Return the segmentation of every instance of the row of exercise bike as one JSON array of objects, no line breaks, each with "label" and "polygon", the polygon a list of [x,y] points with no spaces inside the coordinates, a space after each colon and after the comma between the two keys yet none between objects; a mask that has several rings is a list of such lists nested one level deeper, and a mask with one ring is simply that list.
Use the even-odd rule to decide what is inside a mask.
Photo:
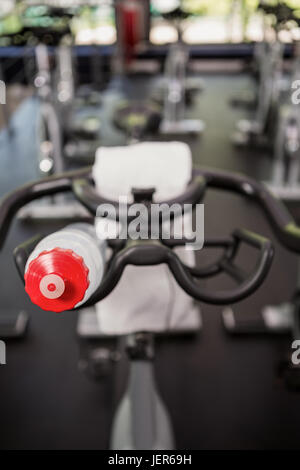
[{"label": "row of exercise bike", "polygon": [[[188,51],[180,41],[172,47],[166,60],[165,75],[150,102],[125,102],[117,96],[111,122],[124,134],[124,147],[103,148],[101,134],[107,115],[99,116],[98,107],[105,107],[107,93],[90,87],[76,88],[72,48],[66,37],[54,57],[44,45],[35,46],[36,70],[32,78],[40,105],[37,124],[38,146],[38,168],[43,177],[11,192],[0,200],[0,246],[2,250],[13,218],[43,218],[82,219],[46,237],[36,236],[18,246],[14,251],[15,263],[30,300],[43,309],[58,312],[72,310],[79,311],[77,332],[83,340],[96,339],[100,353],[88,356],[86,370],[95,377],[104,373],[121,351],[127,356],[129,364],[128,383],[113,420],[110,443],[111,449],[174,449],[176,441],[168,411],[156,387],[153,363],[155,357],[154,338],[158,335],[198,333],[200,326],[200,317],[192,300],[225,306],[223,314],[224,324],[231,333],[250,333],[235,316],[232,305],[254,293],[264,283],[272,264],[274,250],[272,242],[261,235],[238,227],[230,236],[216,233],[213,238],[204,240],[203,250],[219,249],[222,253],[217,260],[204,267],[196,266],[194,252],[184,248],[191,240],[175,233],[176,222],[187,204],[194,209],[203,201],[209,189],[236,193],[258,205],[268,220],[275,236],[282,246],[296,254],[300,254],[300,228],[280,200],[297,200],[299,196],[300,132],[298,106],[281,100],[281,94],[292,86],[283,84],[295,81],[299,68],[298,46],[296,42],[292,76],[284,81],[284,48],[279,39],[279,31],[294,19],[292,10],[276,10],[273,38],[257,45],[254,57],[258,80],[257,95],[252,102],[235,96],[234,105],[246,104],[256,110],[254,119],[238,123],[234,143],[240,145],[262,145],[270,152],[276,151],[274,162],[274,178],[270,184],[260,183],[244,175],[192,166],[191,152],[186,144],[175,142],[144,142],[147,136],[155,133],[170,136],[201,134],[205,127],[202,121],[186,119],[185,107],[193,102],[193,95],[204,86],[201,82],[187,80]],[[276,315],[276,330],[290,331],[295,339],[299,339],[299,303],[296,295],[293,301],[277,308],[267,309],[259,325],[250,325],[250,332],[256,333],[271,330]],[[156,235],[135,239],[130,236],[130,225],[135,204],[145,206],[146,216],[140,223],[150,223]],[[237,261],[240,250],[245,244],[258,254],[252,269],[239,266]],[[288,387],[300,388],[300,368],[288,361],[284,374]],[[205,285],[221,274],[227,274],[235,283],[234,287],[224,290],[209,289]],[[105,230],[113,224],[121,225],[125,220],[128,237],[124,239],[117,234],[108,236]],[[173,231],[165,238],[163,226],[175,204],[178,210],[171,216]],[[161,203],[161,217],[154,222],[152,208],[155,203]],[[92,166],[66,171],[68,167],[83,161],[90,163],[95,159]],[[124,219],[119,204],[119,197],[125,197],[127,202],[123,208],[128,216]],[[112,339],[123,345],[113,350],[105,346]],[[105,215],[98,212],[105,207]]]}]

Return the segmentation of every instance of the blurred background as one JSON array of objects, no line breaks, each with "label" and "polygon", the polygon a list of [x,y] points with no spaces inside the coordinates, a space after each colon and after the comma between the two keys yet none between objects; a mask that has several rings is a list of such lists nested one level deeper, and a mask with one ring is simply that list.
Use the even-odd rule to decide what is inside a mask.
[{"label": "blurred background", "polygon": [[[34,34],[33,29],[45,30],[45,41],[50,44],[55,44],[55,31],[62,31],[66,28],[70,28],[76,45],[111,45],[116,43],[117,36],[114,4],[114,0],[103,0],[86,2],[82,1],[29,1],[18,1],[2,0],[1,5],[1,45],[24,45]],[[185,0],[182,5],[188,16],[183,22],[184,33],[182,39],[186,44],[233,43],[259,41],[263,39],[263,15],[258,8],[259,0],[221,0],[214,2],[203,0]],[[172,8],[173,0],[152,0],[148,2],[150,15],[148,36],[144,40],[149,40],[151,44],[160,45],[176,42],[177,38],[177,30],[164,18],[163,14]],[[282,41],[291,42],[294,34],[298,34],[296,26],[287,34],[282,33]],[[298,0],[290,0],[285,3],[294,8],[299,8]],[[65,9],[65,15],[59,12],[60,6]],[[68,14],[73,14],[71,20]],[[47,32],[52,28],[54,32]]]},{"label": "blurred background", "polygon": [[[85,0],[0,0],[0,79],[5,86],[0,106],[0,197],[31,180],[93,165],[98,147],[124,146],[137,141],[180,141],[188,144],[194,165],[243,173],[267,185],[299,221],[300,181],[300,108],[291,95],[298,90],[300,77],[300,0]],[[290,362],[291,341],[299,338],[299,259],[276,240],[264,213],[249,202],[232,194],[210,191],[205,200],[205,236],[228,235],[237,227],[244,227],[272,238],[276,251],[273,267],[265,283],[251,296],[232,308],[200,304],[201,332],[192,338],[167,335],[158,339],[155,365],[158,387],[170,413],[178,449],[283,449],[300,447],[300,368]],[[7,364],[0,367],[0,449],[108,449],[113,412],[125,388],[128,365],[116,338],[99,338],[97,325],[81,322],[80,314],[70,311],[59,314],[43,311],[29,301],[14,264],[12,252],[16,246],[39,233],[46,235],[67,225],[70,213],[75,220],[83,215],[68,197],[64,199],[47,198],[41,205],[26,206],[14,221],[8,238],[0,255],[0,338],[7,343]],[[245,253],[241,258],[247,268],[253,263],[252,253]],[[227,286],[225,279],[216,279],[214,288]],[[196,256],[199,267],[206,260],[201,253]]]}]

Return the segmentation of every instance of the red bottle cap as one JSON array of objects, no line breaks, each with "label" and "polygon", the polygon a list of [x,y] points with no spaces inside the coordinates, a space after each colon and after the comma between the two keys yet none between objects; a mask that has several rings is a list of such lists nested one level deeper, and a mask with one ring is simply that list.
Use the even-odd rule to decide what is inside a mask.
[{"label": "red bottle cap", "polygon": [[44,310],[59,312],[73,309],[77,303],[83,299],[89,284],[88,275],[89,271],[84,262],[82,257],[78,256],[75,252],[69,249],[54,248],[52,251],[44,251],[31,261],[25,275],[25,289],[32,302],[36,304]]}]

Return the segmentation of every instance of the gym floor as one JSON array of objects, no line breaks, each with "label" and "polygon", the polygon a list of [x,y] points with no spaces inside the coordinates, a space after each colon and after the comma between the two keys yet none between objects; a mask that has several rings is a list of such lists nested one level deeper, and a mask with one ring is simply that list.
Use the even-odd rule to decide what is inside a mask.
[{"label": "gym floor", "polygon": [[[224,330],[221,319],[222,308],[201,304],[203,329],[196,338],[175,338],[159,342],[156,359],[156,370],[158,387],[169,409],[175,430],[177,448],[182,449],[266,449],[299,448],[300,436],[300,395],[287,391],[278,374],[278,366],[290,344],[289,337],[231,337]],[[26,296],[13,262],[12,251],[17,244],[37,233],[46,233],[65,225],[54,223],[38,224],[14,222],[5,248],[0,255],[0,296],[3,309],[25,309],[30,315],[29,331],[25,339],[7,342],[7,359],[9,367],[0,367],[0,449],[105,449],[108,445],[108,439],[115,399],[124,389],[124,377],[119,378],[118,369],[100,382],[93,382],[78,370],[79,347],[76,335],[76,314],[72,312],[57,314],[42,311],[32,305]],[[195,164],[243,172],[260,180],[268,180],[271,170],[271,158],[262,150],[233,148],[230,140],[236,121],[248,115],[248,110],[231,108],[229,101],[234,93],[253,86],[249,77],[244,73],[227,74],[219,73],[205,73],[205,90],[197,97],[189,116],[202,118],[207,124],[202,138],[189,140]],[[25,97],[12,118],[14,137],[10,140],[5,130],[0,131],[0,186],[2,194],[35,176],[34,119],[38,104],[33,98]],[[228,234],[236,227],[244,227],[274,238],[262,212],[255,206],[238,197],[224,193],[212,192],[205,199],[205,236]],[[247,317],[258,315],[263,305],[288,301],[296,288],[297,258],[279,246],[275,241],[276,254],[272,269],[266,282],[253,296],[235,306],[236,310]],[[143,98],[151,88],[153,79],[145,76],[132,76],[126,85],[128,94]],[[245,254],[247,261],[251,261],[251,254]],[[218,287],[225,282],[220,278]]]}]

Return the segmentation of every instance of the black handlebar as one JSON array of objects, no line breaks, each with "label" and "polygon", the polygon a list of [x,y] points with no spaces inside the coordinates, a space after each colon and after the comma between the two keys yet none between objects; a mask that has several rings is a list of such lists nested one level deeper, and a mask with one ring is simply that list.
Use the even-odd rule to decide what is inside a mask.
[{"label": "black handlebar", "polygon": [[88,167],[80,170],[70,172],[66,172],[60,175],[52,176],[25,184],[17,189],[10,192],[0,200],[0,250],[1,250],[5,241],[12,221],[18,210],[30,202],[45,196],[53,195],[59,193],[70,191],[72,190],[72,182],[74,178],[90,177],[91,172],[91,168]]},{"label": "black handlebar", "polygon": [[194,175],[201,175],[205,179],[207,187],[210,188],[230,191],[245,196],[258,204],[264,211],[278,240],[288,249],[293,252],[300,253],[300,228],[295,222],[292,216],[282,202],[272,195],[272,193],[262,184],[244,175],[223,171],[219,171],[202,168],[200,169],[194,169]]},{"label": "black handlebar", "polygon": [[[204,245],[211,247],[218,247],[225,248],[225,252],[219,261],[209,267],[200,269],[190,267],[184,264],[176,254],[168,247],[169,243],[163,244],[158,241],[148,240],[128,241],[125,247],[113,255],[101,283],[90,299],[79,308],[87,307],[99,302],[111,293],[118,283],[127,265],[142,266],[152,266],[162,264],[167,264],[176,281],[185,291],[189,295],[198,300],[208,303],[221,305],[236,302],[245,298],[255,291],[263,282],[270,268],[273,257],[273,248],[270,241],[251,232],[237,229],[229,239],[209,240]],[[233,259],[239,246],[243,242],[259,250],[259,258],[254,268],[250,274],[245,274],[234,264]],[[220,272],[224,272],[238,282],[237,287],[229,290],[211,292],[201,288],[195,278],[209,277]],[[22,280],[24,281],[25,266],[31,252],[39,241],[40,237],[34,237],[16,248],[14,252],[15,263]],[[174,245],[177,240],[173,240]]]},{"label": "black handlebar", "polygon": [[[120,220],[119,205],[116,201],[105,198],[97,192],[95,187],[85,178],[74,178],[72,181],[72,190],[77,199],[90,211],[93,216],[97,215],[98,208],[102,205],[110,206],[114,211],[111,213],[107,212],[107,217]],[[194,206],[201,201],[205,193],[206,186],[206,182],[202,175],[195,175],[194,177],[187,187],[184,193],[171,200],[162,201],[162,205],[166,207],[174,206],[175,210],[171,214],[173,218],[181,215],[183,205],[188,204],[194,207]],[[164,213],[164,209],[162,206],[161,216],[162,222],[165,218]],[[128,223],[136,216],[131,216],[128,213]],[[170,212],[166,209],[167,215],[170,216]],[[128,209],[133,204],[128,203]]]},{"label": "black handlebar", "polygon": [[296,14],[296,8],[293,8],[286,4],[287,3],[279,2],[274,5],[260,1],[258,5],[258,9],[263,11],[267,15],[272,15],[276,19],[277,27],[284,27],[288,22],[295,21],[299,26],[299,18]]},{"label": "black handlebar", "polygon": [[[187,267],[171,249],[176,246],[185,244],[186,240],[169,239],[129,241],[118,241],[114,247],[114,251],[101,284],[97,290],[84,306],[90,305],[99,301],[105,297],[114,289],[127,265],[155,265],[163,263],[167,264],[178,284],[190,295],[196,299],[215,304],[233,303],[242,299],[254,292],[264,280],[270,268],[273,255],[273,249],[270,241],[251,232],[243,230],[237,230],[227,239],[205,241],[204,248],[218,247],[223,249],[223,253],[219,260],[205,268]],[[211,188],[231,191],[245,196],[256,202],[265,212],[277,237],[285,247],[300,254],[300,230],[282,203],[275,198],[263,185],[243,175],[202,168],[193,170],[192,180],[184,194],[177,198],[161,203],[169,206],[176,203],[180,206],[188,203],[194,205],[202,200],[206,189]],[[82,170],[66,173],[28,184],[9,194],[0,201],[0,248],[6,239],[10,223],[17,210],[28,202],[46,195],[67,191],[72,191],[78,200],[89,209],[92,214],[96,215],[99,204],[110,203],[115,209],[114,216],[118,215],[118,205],[114,202],[99,196],[94,188],[91,173],[91,166]],[[231,290],[212,292],[202,288],[195,279],[211,277],[224,272],[237,282],[237,286]],[[246,243],[259,251],[258,260],[249,275],[242,271],[234,262],[239,247],[242,243]],[[15,250],[15,259],[20,273],[23,277],[28,252],[37,239],[19,247]]]},{"label": "black handlebar", "polygon": [[[176,203],[182,204],[201,200],[206,189],[212,188],[234,192],[244,196],[256,202],[265,212],[277,238],[286,248],[300,254],[300,229],[281,201],[274,197],[264,185],[244,175],[230,172],[201,168],[194,168],[192,181],[185,192],[180,197],[166,202],[170,205]],[[11,221],[19,209],[29,202],[44,196],[69,191],[73,191],[78,200],[89,209],[91,213],[95,216],[99,204],[108,203],[115,207],[117,216],[118,207],[117,203],[99,196],[92,185],[91,166],[80,170],[65,173],[29,183],[11,192],[0,200],[0,250],[6,238]]]}]

